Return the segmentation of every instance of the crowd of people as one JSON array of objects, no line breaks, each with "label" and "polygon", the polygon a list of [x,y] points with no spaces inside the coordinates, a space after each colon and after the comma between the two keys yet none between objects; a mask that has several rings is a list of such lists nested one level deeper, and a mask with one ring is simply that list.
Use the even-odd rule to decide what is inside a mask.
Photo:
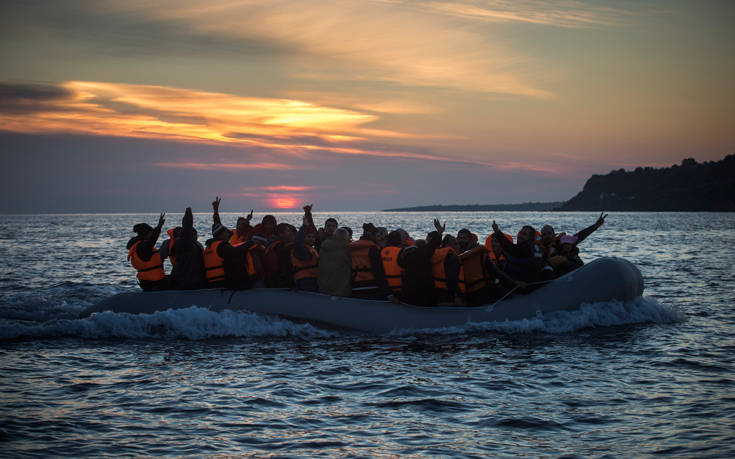
[{"label": "crowd of people", "polygon": [[[180,226],[166,230],[169,238],[155,248],[165,221],[165,214],[161,214],[155,228],[145,223],[136,224],[132,230],[137,234],[127,243],[128,259],[137,271],[138,283],[143,290],[222,288],[238,290],[256,287],[287,288],[325,293],[330,295],[402,302],[424,306],[447,305],[482,305],[501,299],[511,292],[524,292],[582,266],[578,245],[605,222],[606,215],[601,214],[595,223],[573,235],[555,232],[552,226],[546,224],[539,233],[531,226],[523,226],[515,240],[493,221],[492,231],[483,246],[469,229],[460,229],[456,236],[445,234],[445,225],[434,219],[434,230],[423,239],[414,240],[401,227],[392,231],[366,223],[362,225],[362,235],[354,241],[351,227],[341,226],[335,218],[328,218],[320,229],[314,224],[311,205],[306,205],[300,228],[285,222],[278,222],[273,215],[265,215],[260,223],[252,227],[253,212],[238,218],[234,228],[224,225],[218,212],[221,200],[218,196],[213,203],[212,237],[202,245],[194,228],[191,208],[187,208]],[[164,261],[167,257],[173,267],[169,276],[164,273]]]}]

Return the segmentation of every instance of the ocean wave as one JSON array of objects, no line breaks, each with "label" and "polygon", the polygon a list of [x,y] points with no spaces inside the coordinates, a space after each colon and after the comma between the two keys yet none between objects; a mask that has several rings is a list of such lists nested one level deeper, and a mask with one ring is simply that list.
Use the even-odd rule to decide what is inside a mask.
[{"label": "ocean wave", "polygon": [[[104,312],[82,319],[71,318],[67,315],[43,322],[0,319],[0,340],[39,338],[74,337],[95,339],[112,338],[172,338],[194,340],[229,337],[296,337],[304,339],[318,339],[334,336],[337,332],[323,330],[310,324],[296,323],[279,317],[255,314],[247,311],[234,311],[228,310],[217,312],[204,308],[193,306],[188,308],[159,311],[152,314],[136,314]],[[684,314],[674,307],[661,303],[654,299],[642,297],[628,302],[614,301],[582,305],[581,309],[570,311],[560,311],[515,321],[470,323],[465,326],[426,330],[403,330],[391,334],[401,336],[420,334],[455,334],[485,332],[497,332],[515,334],[524,334],[537,332],[554,333],[568,333],[587,328],[625,325],[641,323],[673,323],[685,320]]]},{"label": "ocean wave", "polygon": [[459,327],[450,327],[438,329],[408,330],[400,330],[394,335],[409,335],[418,333],[427,334],[456,334],[472,332],[499,332],[513,334],[524,334],[537,332],[558,334],[574,332],[580,330],[593,327],[605,327],[645,323],[656,323],[660,324],[681,322],[687,319],[685,315],[675,307],[662,303],[652,298],[644,297],[639,297],[633,300],[625,302],[617,301],[611,301],[588,304],[583,304],[579,309],[566,311],[557,311],[545,314],[539,312],[535,317],[512,321],[472,323]]},{"label": "ocean wave", "polygon": [[300,324],[272,316],[264,316],[244,311],[227,311],[217,312],[195,306],[182,309],[171,309],[150,314],[136,314],[104,312],[82,319],[60,319],[39,323],[22,323],[4,320],[0,324],[0,340],[7,340],[35,338],[75,337],[96,339],[105,338],[177,338],[195,340],[230,337],[260,337],[264,336],[287,337],[297,337],[306,339],[325,338],[331,336],[330,332],[319,329],[309,324]]}]

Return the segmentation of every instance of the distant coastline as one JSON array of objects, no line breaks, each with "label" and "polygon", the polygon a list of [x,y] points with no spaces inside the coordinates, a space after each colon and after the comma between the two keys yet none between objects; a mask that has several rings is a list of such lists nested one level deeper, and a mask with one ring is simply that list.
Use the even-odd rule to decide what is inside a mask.
[{"label": "distant coastline", "polygon": [[517,211],[604,211],[685,212],[726,212],[735,211],[735,155],[728,155],[722,160],[699,163],[693,158],[684,159],[680,164],[665,168],[639,167],[631,171],[620,169],[612,171],[605,175],[594,175],[585,183],[583,190],[567,201],[551,202],[531,202],[516,204],[494,204],[488,205],[472,204],[432,205],[385,209],[386,212]]},{"label": "distant coastline", "polygon": [[735,155],[728,155],[723,160],[698,163],[694,158],[685,158],[680,164],[665,168],[639,167],[631,171],[621,169],[612,171],[605,175],[594,175],[585,183],[583,190],[555,210],[566,211],[672,211],[676,212],[699,211],[735,211]]},{"label": "distant coastline", "polygon": [[480,204],[466,205],[455,204],[449,205],[433,205],[399,208],[385,209],[382,211],[391,212],[447,212],[458,211],[467,212],[498,211],[550,211],[563,205],[564,201],[556,202],[531,202],[515,204],[501,204],[479,205]]}]

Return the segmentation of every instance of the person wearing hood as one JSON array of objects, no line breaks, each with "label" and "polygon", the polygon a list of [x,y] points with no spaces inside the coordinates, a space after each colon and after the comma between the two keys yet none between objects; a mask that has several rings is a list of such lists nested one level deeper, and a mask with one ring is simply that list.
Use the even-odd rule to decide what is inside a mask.
[{"label": "person wearing hood", "polygon": [[193,226],[193,216],[191,208],[188,206],[182,219],[182,225],[179,232],[174,232],[174,240],[169,249],[168,254],[173,266],[171,277],[172,287],[176,289],[196,289],[206,287],[203,253],[205,248],[197,241],[197,233]]},{"label": "person wearing hood", "polygon": [[133,231],[137,234],[127,242],[127,246],[128,252],[127,259],[137,271],[137,281],[143,291],[165,290],[170,287],[169,280],[164,271],[162,258],[155,246],[165,221],[165,213],[160,213],[158,224],[154,229],[146,223],[139,223],[133,226]]}]

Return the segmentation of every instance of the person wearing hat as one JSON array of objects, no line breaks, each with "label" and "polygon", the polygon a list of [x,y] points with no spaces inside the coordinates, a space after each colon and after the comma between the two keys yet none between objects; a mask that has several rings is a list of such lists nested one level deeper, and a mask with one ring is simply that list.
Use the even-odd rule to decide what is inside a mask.
[{"label": "person wearing hat", "polygon": [[249,241],[232,246],[229,241],[233,233],[221,223],[212,225],[212,238],[206,241],[206,247],[203,254],[205,275],[208,287],[225,288],[236,290],[248,289],[252,287],[252,279],[248,272],[248,254],[253,242]]},{"label": "person wearing hat", "polygon": [[165,220],[165,213],[160,213],[158,224],[154,229],[146,223],[139,223],[133,226],[133,231],[137,234],[127,242],[128,255],[127,258],[138,272],[137,277],[138,283],[144,291],[165,290],[169,288],[169,280],[166,276],[164,271],[162,258],[155,246]]}]

